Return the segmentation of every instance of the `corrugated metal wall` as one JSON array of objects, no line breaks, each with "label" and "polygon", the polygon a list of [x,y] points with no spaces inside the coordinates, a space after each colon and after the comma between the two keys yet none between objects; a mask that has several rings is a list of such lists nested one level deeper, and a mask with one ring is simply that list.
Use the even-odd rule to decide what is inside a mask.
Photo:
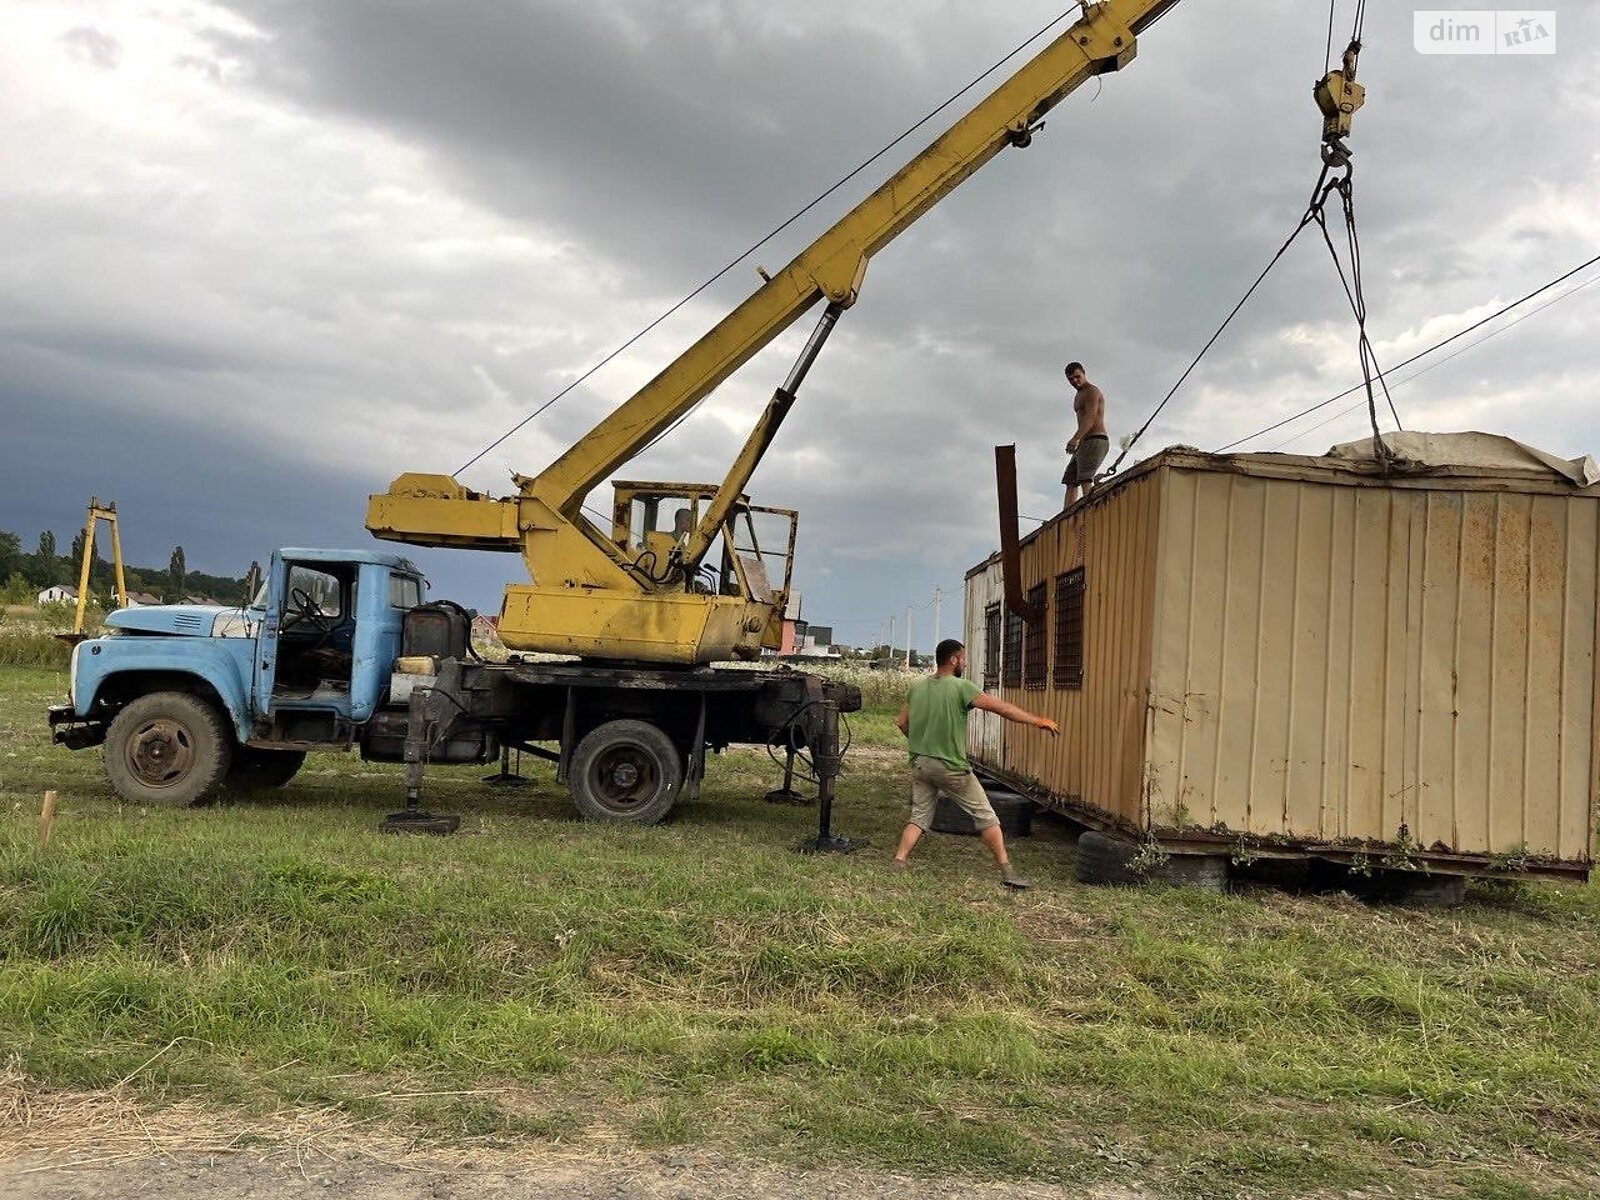
[{"label": "corrugated metal wall", "polygon": [[1595,497],[1429,487],[1351,486],[1169,468],[1163,497],[1146,794],[1153,825],[1184,823],[1311,839],[1395,839],[1403,823],[1419,845],[1467,853],[1529,852],[1587,861],[1595,793],[1596,604],[1600,506]]},{"label": "corrugated metal wall", "polygon": [[[1041,528],[1020,549],[1023,590],[1042,582],[1047,585],[1046,653],[1053,662],[1055,651],[1055,577],[1081,565],[1085,571],[1084,622],[1084,685],[1081,690],[1056,687],[1049,675],[1044,689],[996,688],[994,693],[1025,708],[1053,717],[1063,728],[1060,738],[986,717],[969,723],[969,755],[1036,784],[1053,798],[1092,806],[1135,824],[1142,822],[1141,802],[1159,511],[1159,473],[1152,471],[1122,483],[1101,502],[1089,504]],[[997,562],[967,580],[967,638],[974,677],[978,679],[990,648],[983,644],[983,612],[988,603],[1003,602],[1002,570]]]}]

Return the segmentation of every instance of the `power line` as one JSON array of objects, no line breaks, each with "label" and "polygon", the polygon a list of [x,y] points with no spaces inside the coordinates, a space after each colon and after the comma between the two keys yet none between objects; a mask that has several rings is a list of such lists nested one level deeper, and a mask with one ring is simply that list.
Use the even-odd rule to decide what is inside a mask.
[{"label": "power line", "polygon": [[1066,19],[1071,10],[1056,17],[814,198],[746,249],[539,406],[476,453],[456,470],[457,475],[469,468],[688,304],[774,238],[779,235],[877,161]]},{"label": "power line", "polygon": [[[1595,255],[1555,278],[1466,327],[1411,356],[1389,369],[1391,373],[1405,367],[1459,339],[1595,264],[1600,262],[1600,255]],[[1276,430],[1365,388],[1363,383],[1351,387],[1268,426],[1239,438],[1219,448],[1214,453],[1224,453],[1246,442]]]},{"label": "power line", "polygon": [[[1407,384],[1434,369],[1504,333],[1548,308],[1600,282],[1600,274],[1557,296],[1514,320],[1413,373],[1395,384],[1396,388]],[[1278,451],[1307,435],[1365,406],[1365,400],[1354,406],[1340,411],[1333,416],[1292,435],[1284,441],[1272,447],[1272,452]]]}]

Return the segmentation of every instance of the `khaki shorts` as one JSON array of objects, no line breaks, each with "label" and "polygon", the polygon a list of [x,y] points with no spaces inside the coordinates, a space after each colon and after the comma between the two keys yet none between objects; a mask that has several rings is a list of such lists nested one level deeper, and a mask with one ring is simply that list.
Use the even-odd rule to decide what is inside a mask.
[{"label": "khaki shorts", "polygon": [[911,801],[910,823],[926,832],[930,829],[935,813],[939,794],[944,794],[970,815],[976,828],[980,830],[999,825],[999,821],[978,779],[971,770],[956,771],[937,758],[917,757],[912,764]]}]

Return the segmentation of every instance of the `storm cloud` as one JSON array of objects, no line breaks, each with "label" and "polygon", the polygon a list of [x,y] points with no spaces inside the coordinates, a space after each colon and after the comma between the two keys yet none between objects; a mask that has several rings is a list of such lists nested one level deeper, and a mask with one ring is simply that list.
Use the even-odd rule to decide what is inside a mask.
[{"label": "storm cloud", "polygon": [[[388,0],[101,3],[0,3],[0,190],[0,528],[69,534],[90,492],[119,499],[130,559],[159,563],[178,542],[198,570],[237,570],[278,543],[362,543],[363,497],[403,470],[452,470],[786,216],[1056,15],[1050,4],[689,2],[411,2]],[[1186,0],[1148,32],[1130,68],[1068,98],[1027,151],[1007,151],[878,257],[751,490],[802,511],[800,577],[808,616],[866,642],[887,616],[952,586],[996,541],[990,446],[1019,444],[1025,513],[1052,512],[1068,425],[1061,365],[1078,357],[1108,394],[1114,437],[1137,428],[1298,218],[1318,167],[1310,84],[1323,68],[1324,16],[1291,1]],[[1596,13],[1562,9],[1555,57],[1425,57],[1412,50],[1411,9],[1371,12],[1360,71],[1370,93],[1353,138],[1371,329],[1381,361],[1394,363],[1597,252]],[[1212,449],[1348,387],[1358,378],[1353,327],[1325,251],[1308,239],[1294,249],[1134,452],[1179,442]],[[1568,455],[1600,449],[1591,329],[1600,288],[1586,288],[1458,357],[1396,373],[1394,399],[1410,428],[1491,428]],[[755,262],[775,269],[933,135],[934,126],[831,199],[463,475],[492,492],[543,466],[756,286]],[[803,321],[624,473],[633,477],[718,478],[803,336]],[[488,609],[520,568],[513,557],[426,555],[437,589]],[[1367,419],[1351,398],[1248,446],[1312,451],[1360,435]]]}]

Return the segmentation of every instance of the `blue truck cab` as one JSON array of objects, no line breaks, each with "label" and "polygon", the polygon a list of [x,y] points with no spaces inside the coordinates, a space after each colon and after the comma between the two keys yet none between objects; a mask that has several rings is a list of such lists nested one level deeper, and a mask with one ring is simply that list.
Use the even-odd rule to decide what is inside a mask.
[{"label": "blue truck cab", "polygon": [[407,612],[423,604],[427,583],[415,564],[395,554],[368,551],[286,548],[275,552],[257,595],[245,606],[173,605],[120,609],[108,615],[106,635],[77,644],[72,655],[68,703],[48,710],[55,741],[74,750],[103,743],[107,775],[117,793],[130,803],[191,804],[226,786],[275,786],[289,781],[311,749],[350,749],[387,700]]}]

